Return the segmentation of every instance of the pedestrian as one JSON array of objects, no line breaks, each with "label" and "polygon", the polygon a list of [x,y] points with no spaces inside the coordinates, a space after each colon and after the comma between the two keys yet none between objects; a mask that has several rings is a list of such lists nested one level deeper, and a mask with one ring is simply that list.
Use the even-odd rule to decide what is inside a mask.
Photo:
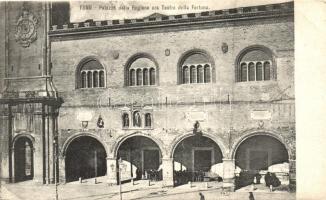
[{"label": "pedestrian", "polygon": [[201,193],[199,193],[200,199],[201,200],[205,200],[205,198],[203,194]]},{"label": "pedestrian", "polygon": [[249,192],[249,200],[255,200],[253,193],[254,192]]}]

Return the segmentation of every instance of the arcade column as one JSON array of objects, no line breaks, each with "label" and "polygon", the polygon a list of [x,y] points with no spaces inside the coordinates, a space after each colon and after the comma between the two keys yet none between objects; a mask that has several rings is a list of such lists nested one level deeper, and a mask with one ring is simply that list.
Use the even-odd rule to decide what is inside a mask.
[{"label": "arcade column", "polygon": [[173,187],[174,183],[173,178],[173,158],[162,158],[162,165],[163,181],[163,186],[166,187]]},{"label": "arcade column", "polygon": [[118,171],[117,164],[117,159],[113,157],[107,157],[107,183],[110,184],[114,185],[117,184],[117,169]]},{"label": "arcade column", "polygon": [[230,191],[234,191],[235,189],[235,160],[233,159],[223,159],[223,188]]},{"label": "arcade column", "polygon": [[296,160],[291,160],[290,158],[289,163],[289,179],[290,189],[292,190],[296,190]]}]

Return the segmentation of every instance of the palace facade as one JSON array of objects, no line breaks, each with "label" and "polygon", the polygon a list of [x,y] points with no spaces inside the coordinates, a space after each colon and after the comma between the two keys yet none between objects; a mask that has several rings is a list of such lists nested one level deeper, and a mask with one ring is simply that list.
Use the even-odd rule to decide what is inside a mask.
[{"label": "palace facade", "polygon": [[69,3],[21,2],[0,2],[0,44],[0,92],[1,180],[11,182],[30,180],[43,183],[68,182],[100,176],[105,176],[108,183],[117,184],[119,177],[122,181],[145,179],[163,180],[164,186],[172,186],[192,181],[222,180],[224,186],[233,189],[240,170],[264,176],[268,171],[275,172],[282,183],[295,185],[296,175],[295,134],[294,55],[294,13],[293,2],[169,16],[154,14],[143,19],[127,19],[100,21],[89,20],[81,23],[69,23]]}]

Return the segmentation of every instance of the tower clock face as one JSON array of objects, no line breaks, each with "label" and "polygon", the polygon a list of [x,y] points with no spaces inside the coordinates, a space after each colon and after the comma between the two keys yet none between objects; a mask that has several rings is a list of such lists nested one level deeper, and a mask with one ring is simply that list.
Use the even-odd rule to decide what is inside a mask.
[{"label": "tower clock face", "polygon": [[20,35],[22,39],[26,39],[30,37],[34,32],[35,30],[35,26],[33,22],[28,19],[25,19],[21,21],[20,22],[17,27],[17,32],[21,34]]},{"label": "tower clock face", "polygon": [[32,16],[34,15],[32,14],[27,11],[23,11],[22,16],[18,19],[16,27],[16,31],[15,35],[16,41],[20,43],[23,47],[28,47],[32,42],[36,40],[37,36],[37,25],[38,21],[36,17]]}]

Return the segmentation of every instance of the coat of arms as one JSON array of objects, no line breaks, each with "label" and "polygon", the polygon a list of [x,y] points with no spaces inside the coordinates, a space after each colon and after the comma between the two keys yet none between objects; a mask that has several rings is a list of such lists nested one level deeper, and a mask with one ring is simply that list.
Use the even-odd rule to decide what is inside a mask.
[{"label": "coat of arms", "polygon": [[221,49],[223,53],[227,53],[228,51],[228,47],[227,43],[222,43]]},{"label": "coat of arms", "polygon": [[15,35],[16,41],[20,43],[24,48],[29,47],[31,43],[35,41],[37,38],[37,25],[38,21],[36,17],[34,17],[34,15],[30,13],[26,10],[23,10],[22,16],[20,16],[17,22],[16,27],[16,31]]}]

